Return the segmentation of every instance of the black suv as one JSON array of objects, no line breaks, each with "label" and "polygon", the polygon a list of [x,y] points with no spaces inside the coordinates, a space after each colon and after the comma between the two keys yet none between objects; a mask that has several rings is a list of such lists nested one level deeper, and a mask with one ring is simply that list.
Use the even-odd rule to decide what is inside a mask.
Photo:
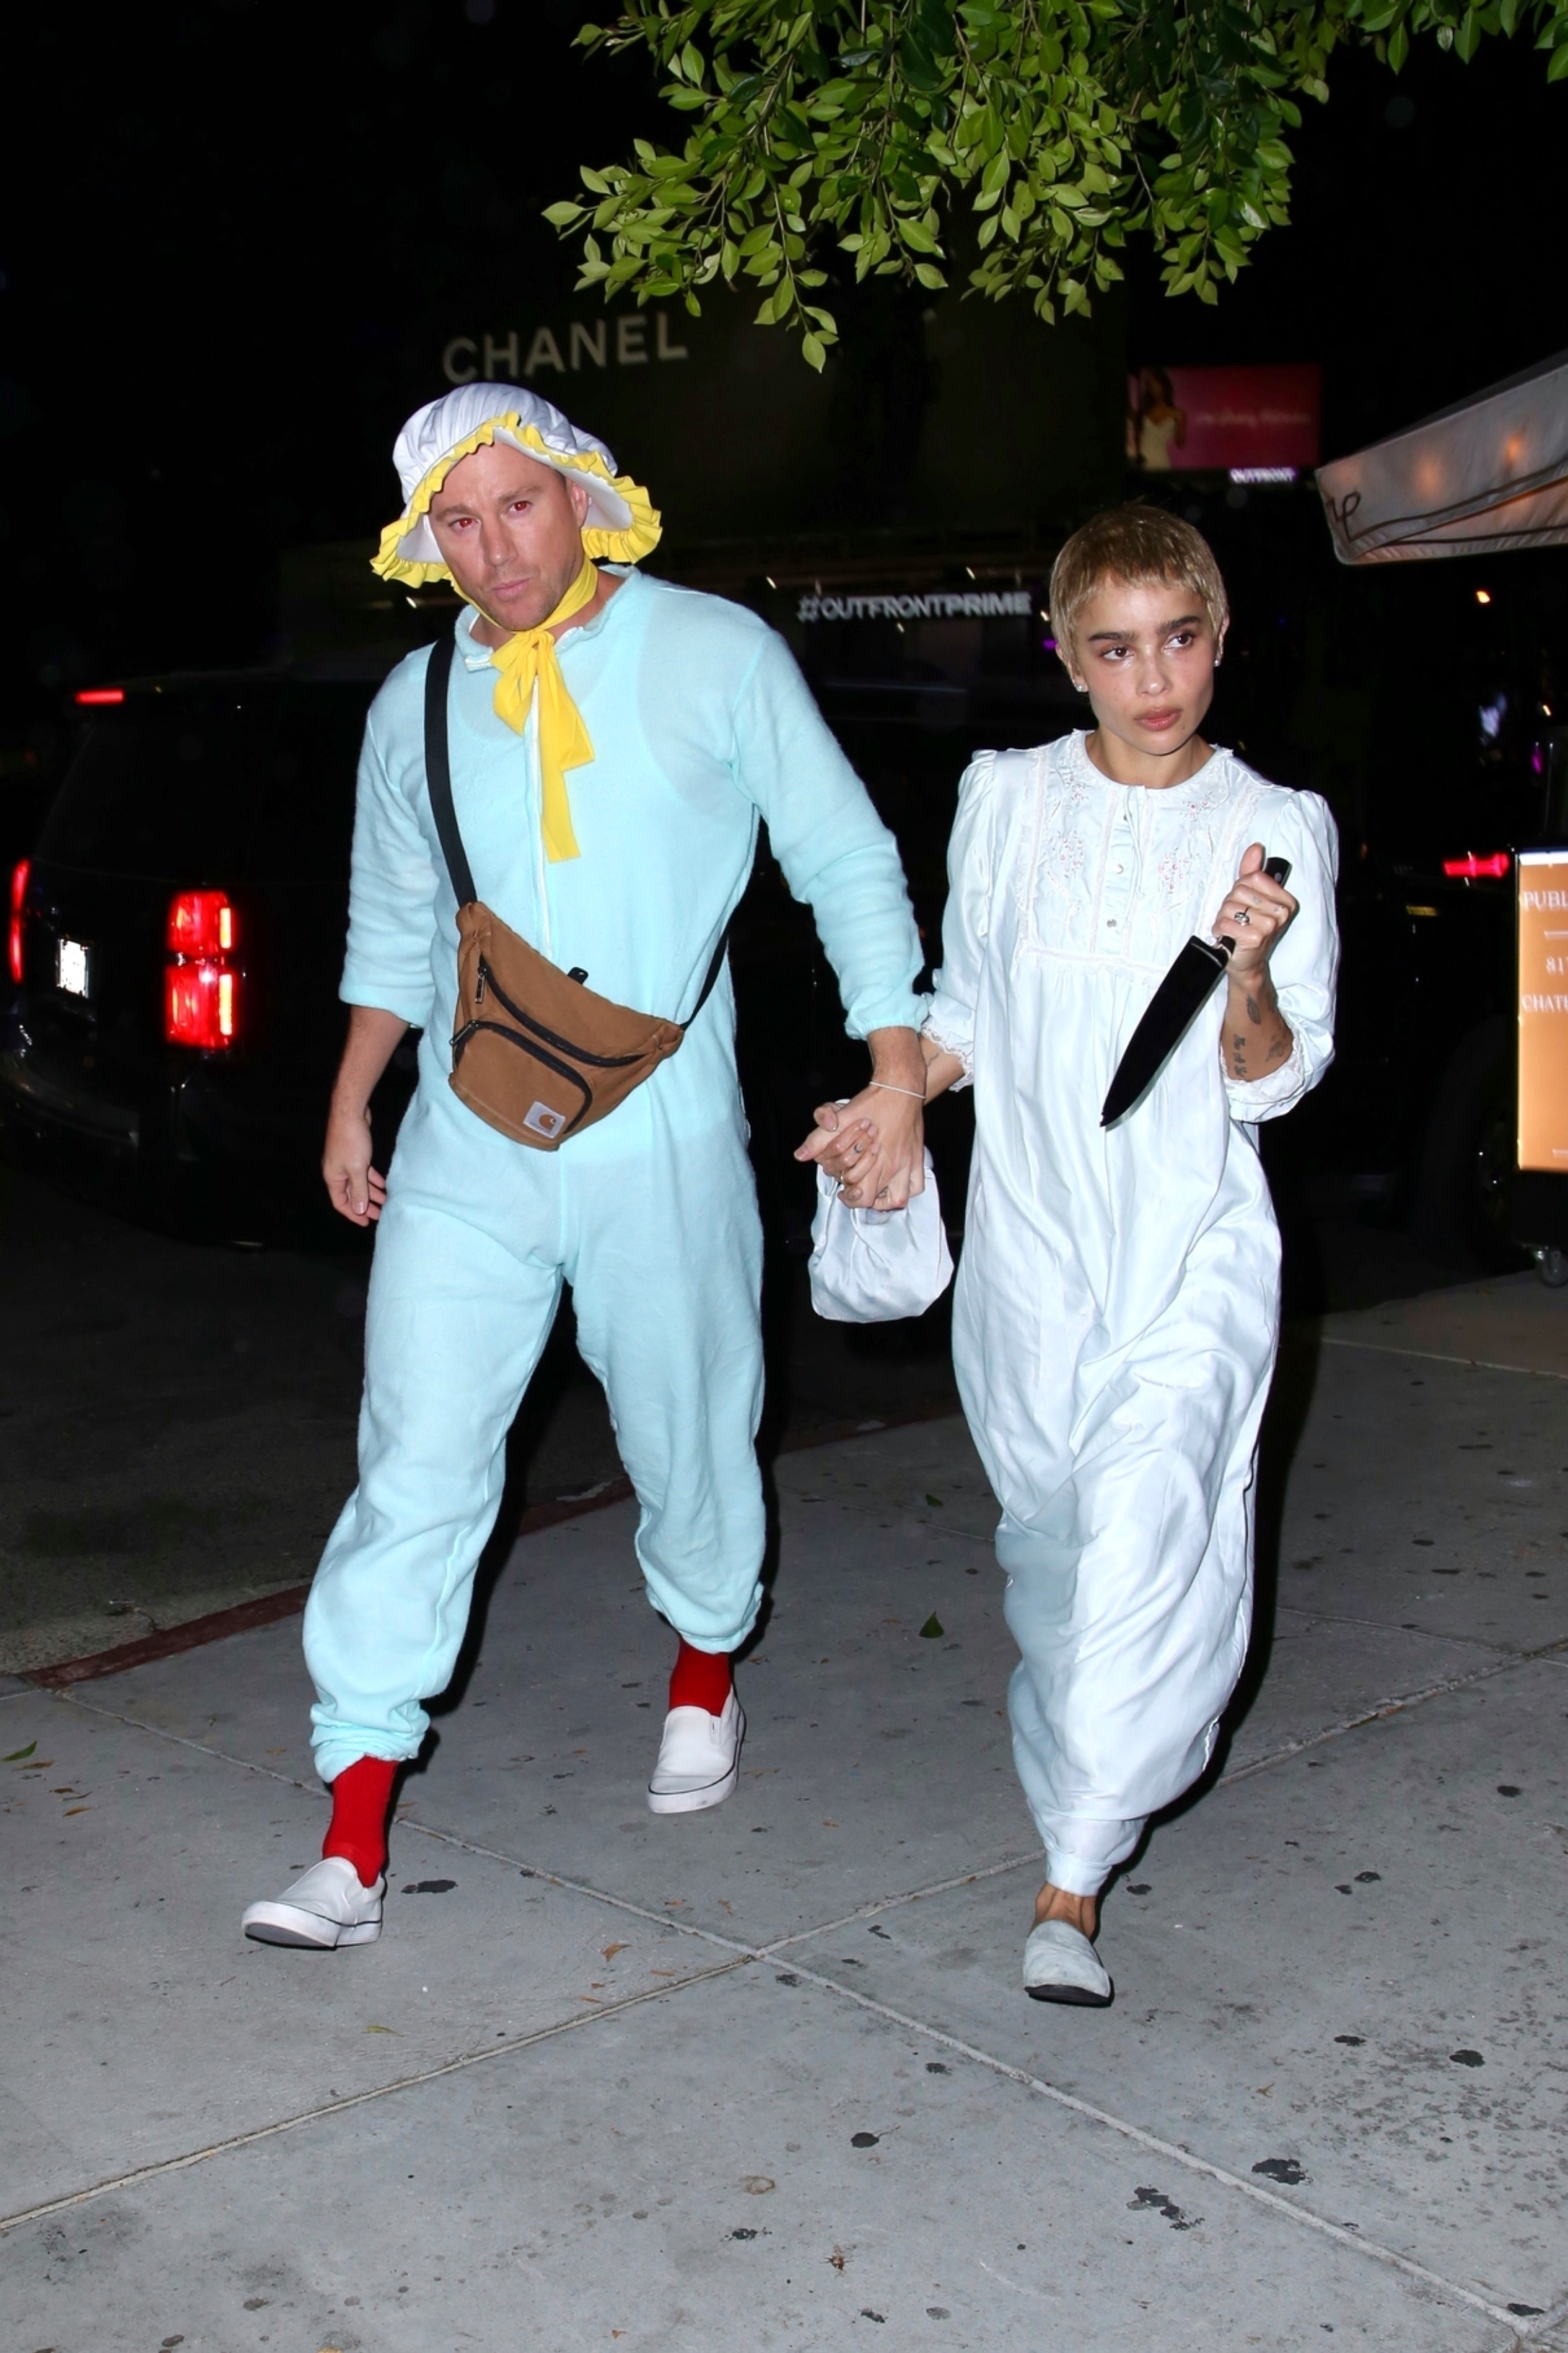
[{"label": "black suv", "polygon": [[335,997],[343,953],[356,757],[374,681],[253,672],[167,678],[82,692],[84,735],[27,859],[12,870],[8,948],[14,995],[0,1055],[0,1109],[19,1157],[160,1223],[264,1238],[293,1225],[311,1203],[323,1109],[343,1029]]},{"label": "black suv", "polygon": [[[326,1105],[345,1027],[337,995],[344,949],[357,754],[368,704],[400,647],[356,678],[293,671],[174,675],[79,693],[84,733],[28,856],[11,870],[10,1008],[0,1039],[0,1117],[19,1160],[146,1221],[209,1239],[269,1240],[343,1232],[327,1208],[317,1173]],[[807,913],[791,901],[774,863],[761,859],[731,937],[742,1060],[764,1220],[772,1236],[803,1247],[816,1200],[813,1180],[789,1158],[814,1103],[858,1084],[865,1057],[844,1039],[837,989]],[[401,1046],[373,1104],[378,1162],[384,1167],[416,1067],[413,1040]],[[954,767],[931,835],[938,892]]]}]

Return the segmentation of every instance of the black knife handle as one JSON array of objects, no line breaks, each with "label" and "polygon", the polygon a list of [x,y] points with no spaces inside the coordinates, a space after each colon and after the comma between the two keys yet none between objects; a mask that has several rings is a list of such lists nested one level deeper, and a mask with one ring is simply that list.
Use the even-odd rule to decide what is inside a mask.
[{"label": "black knife handle", "polygon": [[[1291,861],[1279,856],[1266,860],[1262,871],[1282,888],[1287,884],[1292,870]],[[1216,935],[1216,944],[1225,951],[1227,958],[1235,953],[1236,941],[1227,935]]]}]

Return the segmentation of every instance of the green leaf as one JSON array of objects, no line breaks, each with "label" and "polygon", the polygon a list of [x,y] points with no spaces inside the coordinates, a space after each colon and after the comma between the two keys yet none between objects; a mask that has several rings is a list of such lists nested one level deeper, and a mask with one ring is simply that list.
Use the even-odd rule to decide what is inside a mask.
[{"label": "green leaf", "polygon": [[898,57],[905,77],[912,89],[926,93],[935,92],[942,87],[942,75],[935,58],[918,30],[911,26],[899,43]]},{"label": "green leaf", "polygon": [[832,246],[853,257],[857,281],[876,273],[941,291],[942,225],[957,200],[973,214],[980,255],[968,283],[992,299],[1024,297],[1041,318],[1080,310],[1120,273],[1106,256],[1138,234],[1150,239],[1166,290],[1214,303],[1267,232],[1289,217],[1292,135],[1309,100],[1327,101],[1329,61],[1342,42],[1373,47],[1398,72],[1420,43],[1474,57],[1485,34],[1523,35],[1545,53],[1550,80],[1568,79],[1568,0],[1184,0],[1169,10],[1130,0],[813,0],[785,18],[773,0],[626,0],[611,25],[578,35],[592,48],[651,63],[665,103],[687,118],[667,145],[635,138],[622,164],[582,171],[592,210],[564,203],[544,210],[549,226],[584,240],[581,282],[636,300],[689,298],[696,284],[750,275],[769,322],[805,332],[799,290],[821,284]]},{"label": "green leaf", "polygon": [[918,1630],[921,1639],[941,1639],[946,1630],[934,1610]]},{"label": "green leaf", "polygon": [[22,1747],[0,1759],[0,1762],[14,1763],[22,1761],[31,1757],[36,1751],[37,1744],[36,1739]]},{"label": "green leaf", "polygon": [[916,12],[923,39],[933,57],[941,58],[951,57],[956,48],[952,0],[917,0]]},{"label": "green leaf", "polygon": [[938,255],[941,250],[938,241],[922,221],[900,215],[895,216],[895,226],[901,241],[914,252]]},{"label": "green leaf", "polygon": [[808,332],[803,336],[801,347],[803,356],[813,369],[820,373],[824,366],[826,356],[826,347],[820,337]]},{"label": "green leaf", "polygon": [[1548,82],[1557,82],[1568,75],[1568,44],[1555,49],[1548,64],[1547,77]]}]

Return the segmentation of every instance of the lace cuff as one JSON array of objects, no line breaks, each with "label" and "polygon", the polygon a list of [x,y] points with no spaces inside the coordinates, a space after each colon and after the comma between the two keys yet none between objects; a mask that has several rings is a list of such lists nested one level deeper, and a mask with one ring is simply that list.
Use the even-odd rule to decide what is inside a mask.
[{"label": "lace cuff", "polygon": [[1240,1082],[1226,1075],[1226,1083],[1231,1118],[1240,1123],[1249,1124],[1287,1113],[1306,1092],[1310,1083],[1300,1034],[1293,1031],[1291,1051],[1285,1063],[1257,1080]]},{"label": "lace cuff", "polygon": [[921,1028],[921,1034],[945,1051],[953,1055],[963,1065],[963,1077],[953,1082],[951,1092],[961,1092],[973,1083],[973,1043],[972,1017],[950,1000],[945,1002],[940,997],[934,999]]}]

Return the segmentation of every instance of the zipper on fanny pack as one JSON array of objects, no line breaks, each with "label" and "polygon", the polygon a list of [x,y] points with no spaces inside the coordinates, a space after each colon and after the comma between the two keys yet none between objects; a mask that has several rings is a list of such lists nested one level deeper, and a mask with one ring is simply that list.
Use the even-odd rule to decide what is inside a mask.
[{"label": "zipper on fanny pack", "polygon": [[[498,1002],[521,1026],[548,1044],[597,1069],[615,1070],[631,1067],[643,1058],[643,1051],[614,1056],[595,1054],[544,1027],[508,997],[481,959],[480,978],[488,977]],[[476,1004],[479,994],[476,989]]]},{"label": "zipper on fanny pack", "polygon": [[475,1019],[468,1024],[453,1040],[453,1067],[455,1075],[468,1044],[479,1032],[492,1033],[508,1044],[545,1067],[577,1089],[584,1100],[579,1110],[567,1124],[563,1134],[571,1134],[593,1104],[592,1092],[579,1072],[518,1033],[497,1022]]}]

